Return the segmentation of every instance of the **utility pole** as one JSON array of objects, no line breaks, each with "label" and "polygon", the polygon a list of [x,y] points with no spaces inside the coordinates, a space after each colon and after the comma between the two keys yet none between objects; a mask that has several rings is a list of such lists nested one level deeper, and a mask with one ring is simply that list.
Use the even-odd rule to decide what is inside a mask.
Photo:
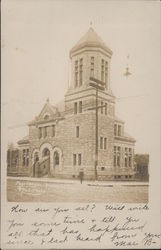
[{"label": "utility pole", "polygon": [[98,90],[104,91],[105,89],[105,83],[93,77],[90,77],[90,81],[92,81],[88,84],[91,86],[96,90],[96,94],[95,107],[87,109],[89,110],[93,110],[97,111],[95,113],[95,145],[96,143],[95,148],[95,162],[94,166],[95,174],[95,179],[96,181],[98,177],[97,173],[98,159],[98,140],[99,142],[98,137],[98,109],[104,107],[105,107],[105,105],[99,106],[98,105]]},{"label": "utility pole", "polygon": [[95,178],[97,181],[97,176],[98,178],[97,173],[98,159],[98,88],[96,88],[96,123],[95,136],[96,140],[95,155]]}]

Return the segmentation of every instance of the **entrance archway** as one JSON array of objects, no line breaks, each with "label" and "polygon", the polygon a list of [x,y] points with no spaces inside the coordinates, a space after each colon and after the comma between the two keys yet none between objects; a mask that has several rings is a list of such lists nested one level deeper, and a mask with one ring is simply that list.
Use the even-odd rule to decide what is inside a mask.
[{"label": "entrance archway", "polygon": [[40,161],[39,159],[40,166],[39,164],[40,174],[41,176],[48,175],[49,175],[50,171],[51,168],[53,163],[53,159],[51,158],[52,154],[52,145],[49,143],[43,143],[40,147]]},{"label": "entrance archway", "polygon": [[50,152],[48,148],[44,148],[42,152],[42,157],[50,156]]}]

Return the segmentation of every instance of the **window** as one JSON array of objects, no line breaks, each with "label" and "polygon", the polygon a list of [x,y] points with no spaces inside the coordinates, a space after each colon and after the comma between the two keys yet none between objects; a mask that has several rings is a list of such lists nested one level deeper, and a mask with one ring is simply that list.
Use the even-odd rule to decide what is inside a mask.
[{"label": "window", "polygon": [[118,125],[118,136],[121,136],[121,125]]},{"label": "window", "polygon": [[100,137],[100,149],[103,149],[103,137]]},{"label": "window", "polygon": [[94,77],[94,57],[91,57],[91,62],[90,75],[92,77]]},{"label": "window", "polygon": [[107,138],[104,138],[104,149],[108,148],[107,147]]},{"label": "window", "polygon": [[75,102],[74,105],[74,114],[77,114],[77,102]]},{"label": "window", "polygon": [[82,113],[82,101],[79,101],[79,113]]},{"label": "window", "polygon": [[129,167],[131,167],[132,163],[132,150],[133,149],[129,148]]},{"label": "window", "polygon": [[132,163],[132,150],[133,149],[129,148],[129,167],[131,167]]},{"label": "window", "polygon": [[76,137],[79,138],[79,126],[76,126]]},{"label": "window", "polygon": [[78,155],[74,154],[73,155],[73,165],[75,166],[77,161],[76,157],[77,158],[76,156]]},{"label": "window", "polygon": [[101,81],[105,82],[104,81],[104,60],[102,58],[101,65]]},{"label": "window", "polygon": [[54,153],[54,161],[55,165],[59,165],[59,154],[56,150]]},{"label": "window", "polygon": [[105,115],[107,115],[107,103],[105,103]]},{"label": "window", "polygon": [[81,165],[81,154],[78,154],[78,165]]},{"label": "window", "polygon": [[105,65],[105,79],[106,87],[107,89],[108,79],[108,62],[106,60]]},{"label": "window", "polygon": [[29,149],[27,149],[26,152],[26,164],[28,167],[29,163]]},{"label": "window", "polygon": [[75,87],[79,86],[78,85],[78,72],[75,72]]},{"label": "window", "polygon": [[[82,113],[82,101],[79,101],[79,103],[76,102],[74,104],[74,114],[77,114],[79,110],[79,113]],[[79,107],[78,105],[79,104]],[[79,109],[78,110],[78,108],[79,108]]]},{"label": "window", "polygon": [[26,161],[26,166],[30,165],[29,164],[29,156],[27,156]]},{"label": "window", "polygon": [[29,164],[29,149],[23,149],[22,154],[22,165],[24,166],[28,166]]},{"label": "window", "polygon": [[44,120],[49,120],[49,115],[47,113],[44,117]]},{"label": "window", "polygon": [[79,65],[79,86],[83,85],[82,84],[83,72],[83,60],[81,57]]},{"label": "window", "polygon": [[120,147],[118,147],[117,150],[117,166],[120,166]]},{"label": "window", "polygon": [[114,128],[114,134],[116,137],[117,133],[117,125],[115,123]]},{"label": "window", "polygon": [[105,82],[106,83],[106,87],[107,89],[108,77],[108,62],[103,59],[101,61],[101,81]]},{"label": "window", "polygon": [[40,126],[39,131],[39,139],[42,138],[42,128]]},{"label": "window", "polygon": [[102,105],[103,107],[103,102],[101,100],[101,114],[103,114],[103,108]]},{"label": "window", "polygon": [[75,61],[75,87],[78,87],[78,61]]},{"label": "window", "polygon": [[117,164],[116,157],[116,146],[114,146],[114,166],[115,168]]},{"label": "window", "polygon": [[132,149],[130,148],[125,148],[125,167],[131,167],[132,165]]},{"label": "window", "polygon": [[27,165],[26,164],[26,152],[24,148],[23,150],[23,166]]},{"label": "window", "polygon": [[40,159],[39,158],[38,152],[35,152],[34,157],[34,162],[36,162]]},{"label": "window", "polygon": [[52,137],[56,136],[55,135],[55,125],[52,125]]},{"label": "window", "polygon": [[128,163],[126,154],[125,156],[125,167],[127,167]]},{"label": "window", "polygon": [[44,148],[42,154],[43,157],[49,156],[50,154],[50,152],[48,148]]},{"label": "window", "polygon": [[125,167],[128,167],[128,148],[125,148]]},{"label": "window", "polygon": [[47,127],[42,128],[44,129],[44,137],[47,137]]},{"label": "window", "polygon": [[120,158],[121,148],[118,146],[119,147],[115,146],[114,147],[114,166],[117,167],[115,166],[120,167]]},{"label": "window", "polygon": [[105,167],[101,167],[101,171],[104,171],[105,169]]}]

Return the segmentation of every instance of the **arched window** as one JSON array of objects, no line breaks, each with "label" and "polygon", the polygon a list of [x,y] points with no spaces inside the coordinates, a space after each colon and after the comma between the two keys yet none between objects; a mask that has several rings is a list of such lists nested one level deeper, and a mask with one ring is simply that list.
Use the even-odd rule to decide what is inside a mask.
[{"label": "arched window", "polygon": [[59,165],[59,154],[56,150],[54,153],[54,161],[55,165]]},{"label": "arched window", "polygon": [[49,120],[49,115],[47,113],[44,117],[44,120]]},{"label": "arched window", "polygon": [[44,148],[43,152],[42,153],[43,158],[44,157],[50,155],[50,152],[48,148]]}]

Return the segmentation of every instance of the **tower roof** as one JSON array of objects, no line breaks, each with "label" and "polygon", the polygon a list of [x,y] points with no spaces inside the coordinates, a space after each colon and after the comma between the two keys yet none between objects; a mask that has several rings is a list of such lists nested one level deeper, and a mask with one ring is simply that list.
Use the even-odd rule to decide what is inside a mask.
[{"label": "tower roof", "polygon": [[92,27],[90,27],[86,34],[81,38],[71,50],[70,53],[70,57],[72,53],[78,50],[88,46],[91,47],[98,47],[104,49],[104,50],[112,55],[112,51],[108,48],[104,42],[97,34]]}]

